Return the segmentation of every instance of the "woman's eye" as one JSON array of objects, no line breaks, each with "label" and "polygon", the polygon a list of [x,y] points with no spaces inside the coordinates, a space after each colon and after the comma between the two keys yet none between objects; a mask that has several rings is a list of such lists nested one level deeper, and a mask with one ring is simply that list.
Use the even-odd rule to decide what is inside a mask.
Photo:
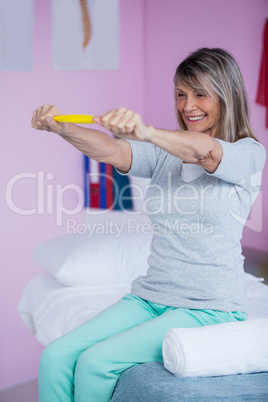
[{"label": "woman's eye", "polygon": [[199,93],[198,92],[197,97],[205,97],[205,94],[201,93]]},{"label": "woman's eye", "polygon": [[185,96],[184,94],[178,93],[177,96],[179,98],[181,98]]}]

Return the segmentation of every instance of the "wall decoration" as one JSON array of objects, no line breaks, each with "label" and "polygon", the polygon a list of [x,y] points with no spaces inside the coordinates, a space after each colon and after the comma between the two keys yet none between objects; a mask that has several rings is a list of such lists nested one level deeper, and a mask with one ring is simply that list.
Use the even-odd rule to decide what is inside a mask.
[{"label": "wall decoration", "polygon": [[33,65],[33,0],[0,0],[0,71],[7,71],[12,70],[17,71],[27,71],[32,69]]},{"label": "wall decoration", "polygon": [[266,122],[266,126],[268,129],[268,19],[266,19],[263,36],[263,43],[262,56],[260,70],[259,82],[258,86],[257,97],[256,102],[266,107],[267,111]]},{"label": "wall decoration", "polygon": [[131,189],[129,177],[120,175],[112,165],[98,162],[84,155],[84,167],[85,189],[85,208],[92,208],[109,209],[120,210],[133,210],[133,202],[131,194]]},{"label": "wall decoration", "polygon": [[52,0],[52,7],[53,43],[53,54],[54,68],[57,70],[113,70],[119,68],[119,0]]},{"label": "wall decoration", "polygon": [[81,9],[82,15],[83,29],[84,33],[83,48],[86,48],[91,38],[91,26],[88,8],[87,1],[88,0],[80,0]]}]

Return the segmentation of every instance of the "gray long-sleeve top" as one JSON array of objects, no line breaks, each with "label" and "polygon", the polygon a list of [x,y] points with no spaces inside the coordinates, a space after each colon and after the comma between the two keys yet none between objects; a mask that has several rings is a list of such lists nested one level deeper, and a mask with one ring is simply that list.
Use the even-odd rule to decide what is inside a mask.
[{"label": "gray long-sleeve top", "polygon": [[144,201],[143,209],[149,216],[152,222],[153,236],[150,255],[148,259],[149,268],[146,276],[140,276],[133,282],[131,292],[145,299],[160,304],[193,309],[209,309],[225,311],[246,311],[246,300],[244,279],[243,260],[240,243],[243,229],[254,201],[260,190],[261,177],[266,155],[264,147],[252,138],[245,138],[232,143],[217,139],[223,148],[223,157],[216,171],[212,175],[204,169],[203,173],[190,182],[183,181],[182,174],[183,161],[152,144],[135,141],[129,141],[132,151],[132,166],[128,174],[151,179]]}]

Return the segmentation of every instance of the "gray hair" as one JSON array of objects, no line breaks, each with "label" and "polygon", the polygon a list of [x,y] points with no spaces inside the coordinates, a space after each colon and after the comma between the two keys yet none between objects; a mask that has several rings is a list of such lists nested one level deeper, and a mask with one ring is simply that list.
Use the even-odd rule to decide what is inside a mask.
[{"label": "gray hair", "polygon": [[[258,141],[251,128],[249,120],[248,104],[244,81],[239,67],[236,61],[231,54],[224,50],[219,48],[202,48],[192,53],[177,67],[174,79],[175,86],[180,83],[193,89],[198,90],[202,89],[205,94],[213,99],[212,90],[219,96],[220,102],[221,116],[220,125],[215,136],[229,142],[234,142],[242,138],[251,137]],[[176,107],[177,119],[179,124],[183,131],[187,129],[181,114]]]}]

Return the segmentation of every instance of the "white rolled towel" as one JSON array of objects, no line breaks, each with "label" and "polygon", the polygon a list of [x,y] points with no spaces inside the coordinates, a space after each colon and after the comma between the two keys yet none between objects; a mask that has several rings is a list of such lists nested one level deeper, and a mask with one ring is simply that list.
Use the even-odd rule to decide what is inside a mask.
[{"label": "white rolled towel", "polygon": [[268,319],[256,319],[239,322],[226,323],[195,328],[172,328],[164,337],[162,350],[165,368],[176,376],[190,377],[216,376],[268,371]]}]

